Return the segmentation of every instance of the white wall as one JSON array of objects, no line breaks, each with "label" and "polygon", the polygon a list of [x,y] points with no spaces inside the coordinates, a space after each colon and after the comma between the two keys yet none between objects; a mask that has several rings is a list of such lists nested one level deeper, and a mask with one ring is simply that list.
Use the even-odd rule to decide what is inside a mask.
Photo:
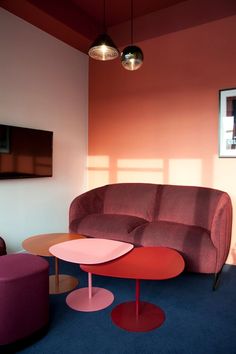
[{"label": "white wall", "polygon": [[68,228],[68,210],[71,200],[77,195],[85,190],[86,184],[87,130],[88,107],[88,57],[80,52],[4,10],[0,8],[0,123],[54,131],[53,160],[53,178],[45,178],[14,180],[0,180],[0,235],[5,239],[9,253],[22,250],[21,243],[26,237],[40,233],[59,232],[66,232]]}]

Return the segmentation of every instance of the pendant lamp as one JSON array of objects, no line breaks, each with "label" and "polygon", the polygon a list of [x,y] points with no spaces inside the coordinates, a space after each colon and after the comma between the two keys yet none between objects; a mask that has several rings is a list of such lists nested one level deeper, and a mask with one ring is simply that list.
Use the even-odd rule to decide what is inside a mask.
[{"label": "pendant lamp", "polygon": [[104,29],[104,33],[98,36],[92,44],[90,48],[89,47],[88,55],[92,58],[98,60],[105,61],[115,59],[119,56],[119,51],[110,37],[106,32],[105,10],[105,0],[104,0],[103,5],[104,3],[103,14],[103,21],[104,21],[103,25]]},{"label": "pendant lamp", "polygon": [[131,0],[131,45],[125,47],[121,54],[121,62],[123,67],[128,70],[133,71],[138,69],[142,66],[144,57],[141,49],[133,44],[133,0]]}]

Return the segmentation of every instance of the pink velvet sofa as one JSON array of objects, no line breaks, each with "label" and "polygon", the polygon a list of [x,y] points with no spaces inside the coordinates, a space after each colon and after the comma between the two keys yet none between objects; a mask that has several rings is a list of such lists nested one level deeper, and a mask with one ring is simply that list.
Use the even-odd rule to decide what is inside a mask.
[{"label": "pink velvet sofa", "polygon": [[72,201],[69,212],[69,231],[75,233],[79,233],[91,237],[105,238],[129,242],[137,246],[164,246],[176,249],[181,253],[185,260],[187,271],[205,273],[213,273],[215,277],[214,287],[216,287],[220,273],[228,255],[231,240],[232,218],[232,209],[231,200],[228,194],[219,190],[203,187],[168,185],[163,185],[140,183],[123,183],[103,186],[89,191],[77,197]]}]

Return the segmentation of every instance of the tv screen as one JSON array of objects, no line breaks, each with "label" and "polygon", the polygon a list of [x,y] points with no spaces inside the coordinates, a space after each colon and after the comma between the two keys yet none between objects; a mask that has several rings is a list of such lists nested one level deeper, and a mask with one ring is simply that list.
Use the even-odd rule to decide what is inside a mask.
[{"label": "tv screen", "polygon": [[0,179],[34,178],[43,177],[52,177],[53,151],[53,132],[49,131],[27,128],[6,125],[0,124]]}]

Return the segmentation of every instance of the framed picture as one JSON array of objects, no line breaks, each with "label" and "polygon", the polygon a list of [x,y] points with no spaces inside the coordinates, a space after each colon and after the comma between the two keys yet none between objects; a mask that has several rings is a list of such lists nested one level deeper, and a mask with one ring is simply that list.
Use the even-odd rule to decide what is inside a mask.
[{"label": "framed picture", "polygon": [[236,87],[231,89],[225,89],[219,91],[219,157],[236,157]]}]

